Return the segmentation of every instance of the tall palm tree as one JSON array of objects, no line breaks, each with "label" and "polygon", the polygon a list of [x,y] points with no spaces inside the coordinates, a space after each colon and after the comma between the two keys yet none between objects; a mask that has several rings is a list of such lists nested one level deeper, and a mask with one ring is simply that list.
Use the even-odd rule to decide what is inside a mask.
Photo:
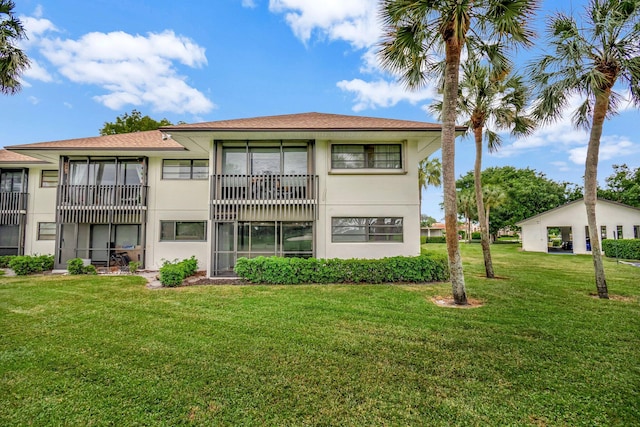
[{"label": "tall palm tree", "polygon": [[[525,114],[530,92],[522,77],[504,70],[498,74],[487,65],[482,65],[477,58],[472,58],[462,63],[462,79],[459,86],[458,112],[466,121],[468,132],[473,134],[475,146],[474,181],[476,203],[481,234],[481,244],[487,278],[495,278],[490,249],[490,240],[481,180],[483,140],[486,140],[489,153],[497,151],[503,142],[496,130],[510,130],[513,136],[527,135],[534,129],[534,121]],[[433,112],[440,114],[442,110],[442,102],[438,101],[430,107]]]},{"label": "tall palm tree", "polygon": [[[455,175],[456,101],[457,96],[461,56],[465,48],[473,52],[485,46],[495,64],[505,64],[509,62],[503,54],[505,48],[512,44],[529,44],[532,34],[529,26],[537,1],[533,0],[382,0],[380,12],[384,28],[384,33],[379,54],[383,66],[392,72],[399,74],[402,81],[411,89],[422,87],[429,76],[440,75],[443,80],[442,143],[442,156],[446,234],[450,236],[457,234],[457,219]],[[457,239],[446,239],[453,295],[456,304],[467,305],[467,299],[461,258]],[[444,65],[442,69],[435,66],[444,52]]]},{"label": "tall palm tree", "polygon": [[628,88],[630,98],[635,107],[640,107],[640,0],[591,0],[587,7],[583,22],[577,23],[574,17],[559,13],[549,23],[548,30],[551,52],[543,56],[529,67],[533,81],[539,86],[540,90],[534,116],[543,121],[555,121],[566,108],[571,96],[576,95],[582,97],[582,103],[574,113],[573,121],[576,126],[590,130],[584,177],[584,195],[591,245],[597,291],[600,298],[608,298],[608,290],[602,261],[601,248],[596,220],[597,174],[600,140],[605,119],[615,113],[622,97],[615,89]]},{"label": "tall palm tree", "polygon": [[29,67],[30,62],[25,53],[16,46],[16,42],[26,38],[25,30],[20,20],[15,17],[13,11],[15,6],[13,0],[0,0],[0,93],[5,94],[15,94],[21,90],[20,75]]}]

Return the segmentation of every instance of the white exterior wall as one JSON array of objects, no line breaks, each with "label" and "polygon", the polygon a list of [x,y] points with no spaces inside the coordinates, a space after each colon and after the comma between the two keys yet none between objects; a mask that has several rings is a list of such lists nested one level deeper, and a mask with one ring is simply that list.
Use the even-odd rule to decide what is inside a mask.
[{"label": "white exterior wall", "polygon": [[[524,251],[541,252],[547,252],[547,227],[572,227],[573,252],[577,254],[591,254],[586,248],[586,230],[587,222],[586,209],[583,202],[577,202],[548,212],[519,223],[522,228],[522,247]],[[628,239],[633,238],[633,226],[640,226],[640,210],[600,200],[596,204],[596,217],[598,224],[598,236],[601,226],[606,226],[607,238],[613,238],[618,226],[623,226],[623,238]]]},{"label": "white exterior wall", "polygon": [[50,222],[55,223],[55,208],[57,187],[40,188],[41,171],[58,169],[58,165],[52,165],[33,166],[29,166],[27,214],[25,232],[25,247],[24,253],[27,255],[53,255],[55,251],[55,240],[37,240],[38,234],[38,222]]},{"label": "white exterior wall", "polygon": [[[162,265],[164,260],[172,261],[176,259],[180,260],[194,256],[198,259],[198,269],[203,270],[208,268],[209,226],[209,180],[162,180],[162,158],[150,157],[148,168],[148,202],[146,246],[147,250],[145,264],[147,269],[159,269]],[[207,222],[206,241],[199,242],[179,241],[160,241],[160,221],[202,221]],[[175,158],[168,155],[167,158]]]},{"label": "white exterior wall", "polygon": [[[403,143],[403,170],[398,172],[394,171],[331,170],[330,143],[371,142],[389,143],[400,142],[391,140],[383,141],[338,141],[316,140],[316,173],[319,177],[318,220],[316,224],[316,257],[321,258],[377,258],[400,255],[415,256],[420,254],[419,230],[420,214],[417,173],[418,169],[417,141],[407,141]],[[342,242],[332,243],[331,222],[332,217],[403,217],[403,242],[366,242],[350,243]]]}]

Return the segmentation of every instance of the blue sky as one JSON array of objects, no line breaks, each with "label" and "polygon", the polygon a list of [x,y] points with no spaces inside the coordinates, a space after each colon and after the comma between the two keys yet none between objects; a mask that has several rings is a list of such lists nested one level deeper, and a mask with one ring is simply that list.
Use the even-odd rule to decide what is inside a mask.
[{"label": "blue sky", "polygon": [[[315,111],[436,122],[425,110],[436,94],[430,86],[419,92],[408,92],[376,64],[375,49],[379,36],[377,0],[228,0],[179,2],[160,0],[92,0],[17,0],[15,12],[25,24],[29,40],[22,44],[34,65],[24,76],[24,89],[17,95],[0,97],[0,147],[97,135],[103,124],[134,108],[156,119],[166,118],[172,122],[195,122]],[[573,129],[568,118],[540,130],[528,138],[515,141],[507,138],[498,154],[484,154],[484,166],[530,167],[555,180],[582,184],[588,133]],[[640,112],[629,108],[605,124],[600,155],[599,182],[612,173],[612,164],[640,165]],[[458,138],[456,149],[456,176],[472,170],[474,151],[472,140]],[[537,22],[543,23],[546,15],[561,8],[580,14],[585,0],[555,1],[543,1]],[[428,188],[423,199],[423,212],[441,220],[441,188]],[[545,49],[542,32],[533,50],[520,52],[516,62],[521,63]]]}]

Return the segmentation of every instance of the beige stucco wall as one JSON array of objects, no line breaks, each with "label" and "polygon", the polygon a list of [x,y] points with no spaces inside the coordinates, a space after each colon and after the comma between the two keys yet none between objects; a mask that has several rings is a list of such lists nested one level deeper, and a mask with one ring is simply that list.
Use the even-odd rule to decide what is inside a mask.
[{"label": "beige stucco wall", "polygon": [[[209,237],[209,180],[162,180],[162,157],[150,157],[148,171],[148,195],[146,268],[157,269],[161,267],[164,260],[184,259],[195,255],[199,262],[199,269],[207,269]],[[160,222],[165,220],[188,221],[207,221],[207,241],[201,242],[176,241],[160,242]]]},{"label": "beige stucco wall", "polygon": [[24,253],[28,255],[43,254],[54,254],[55,246],[55,240],[37,240],[38,222],[55,222],[56,187],[40,188],[41,170],[52,170],[57,169],[57,165],[53,165],[33,166],[29,166],[28,185],[28,195],[27,215],[25,233],[25,249]]},{"label": "beige stucco wall", "polygon": [[[358,142],[360,141],[338,141],[316,140],[316,171],[319,178],[319,208],[316,236],[316,255],[320,258],[377,258],[400,255],[413,256],[420,254],[419,231],[420,214],[417,171],[418,165],[417,140],[404,141],[403,159],[404,163],[402,170],[398,172],[350,170],[331,170],[330,161],[330,143]],[[332,217],[403,217],[403,242],[365,242],[351,243],[339,242],[333,243],[331,237],[331,221]],[[402,141],[384,140],[375,142],[385,143]]]},{"label": "beige stucco wall", "polygon": [[[522,247],[524,251],[541,252],[547,252],[547,227],[571,227],[573,246],[573,252],[579,254],[591,254],[586,248],[586,234],[587,218],[584,203],[577,202],[549,212],[521,223],[522,231]],[[623,227],[623,238],[633,238],[633,226],[640,226],[640,210],[600,200],[596,206],[596,214],[599,235],[601,226],[606,226],[607,238],[613,238],[618,225]]]}]

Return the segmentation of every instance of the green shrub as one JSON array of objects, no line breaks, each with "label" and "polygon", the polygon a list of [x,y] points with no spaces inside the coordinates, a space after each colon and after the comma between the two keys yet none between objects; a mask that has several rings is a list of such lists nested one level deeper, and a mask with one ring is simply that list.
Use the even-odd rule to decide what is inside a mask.
[{"label": "green shrub", "polygon": [[16,256],[14,255],[7,255],[3,256],[0,256],[0,268],[9,268],[9,264],[11,260]]},{"label": "green shrub", "polygon": [[447,280],[449,275],[446,256],[426,253],[416,257],[393,257],[378,259],[333,259],[265,257],[259,257],[251,259],[243,258],[238,259],[235,266],[236,274],[254,283],[277,284],[322,283],[381,283],[404,282],[426,282]]},{"label": "green shrub", "polygon": [[38,261],[37,257],[27,256],[14,256],[9,263],[9,267],[14,271],[16,275],[21,276],[38,273],[40,273],[43,271],[42,267],[42,263]]},{"label": "green shrub", "polygon": [[640,260],[640,239],[606,239],[602,241],[602,247],[603,251],[607,257],[613,257],[632,260]]},{"label": "green shrub", "polygon": [[481,232],[472,232],[471,235],[472,240],[480,240],[481,238]]},{"label": "green shrub", "polygon": [[90,275],[97,275],[97,270],[95,266],[90,264],[83,267],[83,274]]},{"label": "green shrub", "polygon": [[5,275],[5,271],[4,270],[0,270],[0,276],[1,276]]},{"label": "green shrub", "polygon": [[194,274],[197,270],[198,263],[196,258],[193,255],[191,258],[183,260],[179,262],[176,261],[172,262],[165,261],[163,265],[160,269],[160,281],[163,286],[172,287],[179,286],[188,277]]},{"label": "green shrub", "polygon": [[85,266],[84,265],[83,260],[80,258],[75,258],[67,261],[67,270],[69,274],[74,275],[78,275],[85,274],[84,271]]},{"label": "green shrub", "polygon": [[54,265],[54,259],[53,255],[38,255],[36,256],[35,257],[37,262],[41,265],[42,269],[42,271],[48,271],[53,269]]},{"label": "green shrub", "polygon": [[140,262],[135,261],[131,261],[129,264],[129,272],[133,274],[135,274],[138,270],[140,266]]}]

